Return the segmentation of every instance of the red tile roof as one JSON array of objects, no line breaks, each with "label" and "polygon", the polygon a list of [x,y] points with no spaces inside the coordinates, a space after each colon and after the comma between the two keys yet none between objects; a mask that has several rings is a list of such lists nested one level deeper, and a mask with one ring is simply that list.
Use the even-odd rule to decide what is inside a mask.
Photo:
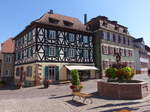
[{"label": "red tile roof", "polygon": [[[53,13],[48,12],[45,14],[40,18],[34,21],[35,22],[41,23],[45,24],[58,26],[72,29],[81,30],[82,31],[86,31],[86,27],[79,19],[72,17],[62,15],[58,14],[55,14]],[[54,19],[59,21],[57,24],[49,22],[49,18]],[[68,26],[64,25],[64,21],[68,21],[69,22],[74,24],[72,26]]]},{"label": "red tile roof", "polygon": [[14,42],[13,38],[9,38],[9,39],[2,43],[1,45],[1,49],[2,53],[14,53],[15,47],[15,40]]}]

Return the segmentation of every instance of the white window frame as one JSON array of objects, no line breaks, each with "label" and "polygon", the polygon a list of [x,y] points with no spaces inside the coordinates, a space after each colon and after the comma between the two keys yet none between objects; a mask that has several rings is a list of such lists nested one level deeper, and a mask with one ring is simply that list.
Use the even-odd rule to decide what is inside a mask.
[{"label": "white window frame", "polygon": [[83,41],[84,43],[88,43],[88,36],[83,36]]},{"label": "white window frame", "polygon": [[33,70],[32,66],[29,66],[26,68],[27,72],[27,77],[32,77],[32,70],[33,72],[32,68]]},{"label": "white window frame", "polygon": [[75,40],[75,35],[73,33],[69,33],[69,40],[70,42],[74,42]]},{"label": "white window frame", "polygon": [[49,50],[49,56],[56,56],[56,47],[51,47],[50,45]]},{"label": "white window frame", "polygon": [[8,54],[5,58],[5,62],[7,63],[11,63],[12,61],[12,56],[8,56]]},{"label": "white window frame", "polygon": [[5,72],[5,76],[11,76],[11,71],[10,70],[6,70]]},{"label": "white window frame", "polygon": [[49,30],[48,35],[48,39],[56,39],[56,31],[54,30]]},{"label": "white window frame", "polygon": [[75,58],[75,49],[71,48],[69,48],[69,57],[73,58],[74,56]]},{"label": "white window frame", "polygon": [[88,59],[89,57],[89,51],[88,50],[84,50],[83,57],[84,55],[84,58]]}]

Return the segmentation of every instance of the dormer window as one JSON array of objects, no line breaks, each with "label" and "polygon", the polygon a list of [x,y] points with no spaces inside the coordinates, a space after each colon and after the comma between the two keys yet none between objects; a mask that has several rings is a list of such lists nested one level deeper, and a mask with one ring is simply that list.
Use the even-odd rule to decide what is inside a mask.
[{"label": "dormer window", "polygon": [[69,27],[73,26],[73,23],[65,20],[63,22],[65,26],[69,26]]},{"label": "dormer window", "polygon": [[54,24],[58,24],[59,20],[53,18],[49,18],[49,22]]},{"label": "dormer window", "polygon": [[102,25],[106,27],[107,27],[107,22],[104,21]]},{"label": "dormer window", "polygon": [[116,25],[114,29],[116,30],[119,30],[119,27],[117,26]]},{"label": "dormer window", "polygon": [[123,33],[127,33],[127,30],[125,29],[124,28]]}]

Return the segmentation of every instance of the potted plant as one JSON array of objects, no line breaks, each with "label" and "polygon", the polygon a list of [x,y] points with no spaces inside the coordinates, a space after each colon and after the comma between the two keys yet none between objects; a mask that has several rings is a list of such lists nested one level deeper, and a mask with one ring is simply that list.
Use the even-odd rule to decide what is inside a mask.
[{"label": "potted plant", "polygon": [[44,88],[48,88],[51,81],[52,82],[51,80],[50,80],[44,80],[43,85],[44,83]]},{"label": "potted plant", "polygon": [[6,85],[5,81],[0,81],[0,87],[4,87]]},{"label": "potted plant", "polygon": [[19,81],[16,86],[17,86],[17,89],[19,89],[23,87],[23,82],[21,81]]},{"label": "potted plant", "polygon": [[72,90],[72,92],[80,92],[83,87],[80,82],[79,74],[77,70],[71,70],[71,77],[72,77],[71,81],[72,85],[70,87]]}]

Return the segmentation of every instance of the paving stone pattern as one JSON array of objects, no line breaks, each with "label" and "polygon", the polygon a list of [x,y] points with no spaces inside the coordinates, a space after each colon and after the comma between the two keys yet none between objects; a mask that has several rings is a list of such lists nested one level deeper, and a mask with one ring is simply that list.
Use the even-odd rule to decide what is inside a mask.
[{"label": "paving stone pattern", "polygon": [[[90,80],[81,83],[84,85],[82,92],[89,93],[93,94],[93,104],[90,104],[88,100],[86,101],[87,105],[82,103],[83,99],[81,100],[77,97],[74,99],[77,101],[72,101],[71,91],[69,87],[71,85],[69,84],[56,85],[52,85],[47,89],[43,89],[42,86],[26,88],[18,89],[20,90],[15,90],[7,88],[4,90],[0,90],[0,112],[111,112],[115,111],[119,109],[126,109],[131,110],[134,112],[150,112],[150,96],[147,97],[141,100],[126,100],[106,99],[101,97],[97,95],[96,90],[97,92],[97,83],[98,79],[94,80]],[[134,78],[136,79],[145,80],[145,81],[150,82],[149,77],[146,75],[138,75]]]}]

